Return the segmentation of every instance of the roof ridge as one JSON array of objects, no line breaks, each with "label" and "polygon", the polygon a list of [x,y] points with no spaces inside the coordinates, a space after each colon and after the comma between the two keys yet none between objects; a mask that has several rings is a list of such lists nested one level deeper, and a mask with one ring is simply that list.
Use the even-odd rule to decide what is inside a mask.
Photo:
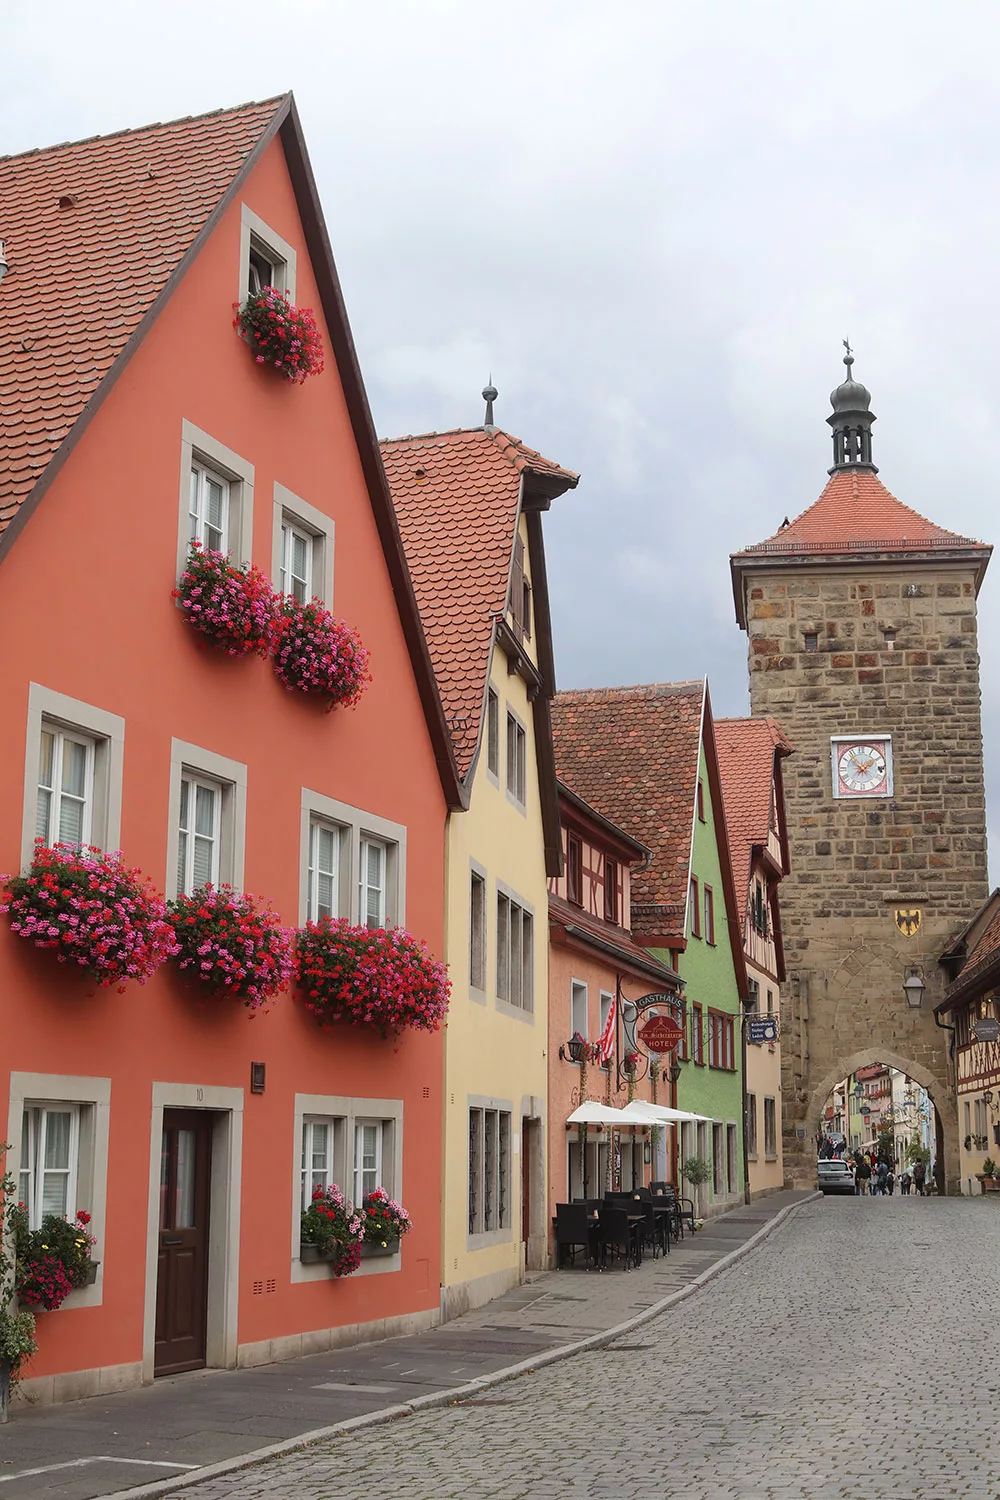
[{"label": "roof ridge", "polygon": [[46,146],[30,148],[22,152],[0,155],[0,163],[6,164],[37,157],[99,142],[115,140],[128,136],[140,136],[155,130],[161,130],[180,125],[187,125],[227,115],[233,115],[274,104],[276,108],[288,98],[290,90],[262,100],[251,100],[234,106],[222,107],[199,114],[180,117],[164,121],[159,121],[136,127],[125,127],[119,130],[63,141]]},{"label": "roof ridge", "polygon": [[624,685],[576,689],[560,689],[555,696],[561,700],[591,696],[600,697],[610,697],[615,695],[656,696],[666,696],[674,694],[692,694],[703,690],[705,678],[681,680],[676,682],[657,682],[644,684]]}]

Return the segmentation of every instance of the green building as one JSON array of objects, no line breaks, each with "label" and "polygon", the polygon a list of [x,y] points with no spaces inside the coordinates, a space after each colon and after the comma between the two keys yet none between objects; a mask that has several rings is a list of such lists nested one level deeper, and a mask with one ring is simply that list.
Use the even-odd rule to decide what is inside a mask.
[{"label": "green building", "polygon": [[680,1065],[680,1079],[662,1084],[658,1101],[703,1117],[671,1130],[666,1174],[677,1181],[680,1165],[694,1157],[708,1164],[708,1179],[696,1189],[686,1188],[703,1214],[716,1213],[744,1199],[743,1088],[740,1009],[749,992],[743,950],[744,912],[735,895],[708,687],[707,681],[558,693],[552,706],[558,776],[578,795],[653,851],[647,867],[631,872],[632,936],[680,974],[685,984],[685,1037],[674,1058]]}]

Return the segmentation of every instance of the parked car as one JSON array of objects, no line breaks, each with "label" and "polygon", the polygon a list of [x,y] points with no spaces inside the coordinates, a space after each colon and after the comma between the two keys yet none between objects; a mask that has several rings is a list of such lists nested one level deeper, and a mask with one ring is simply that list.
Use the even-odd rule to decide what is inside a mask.
[{"label": "parked car", "polygon": [[820,1159],[817,1164],[818,1176],[818,1188],[823,1193],[844,1193],[853,1195],[855,1191],[855,1175],[853,1165],[842,1159]]}]

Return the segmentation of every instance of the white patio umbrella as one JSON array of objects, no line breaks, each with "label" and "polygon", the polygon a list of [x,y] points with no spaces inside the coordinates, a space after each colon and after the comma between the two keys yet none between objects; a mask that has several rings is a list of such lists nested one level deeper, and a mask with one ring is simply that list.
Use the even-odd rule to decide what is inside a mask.
[{"label": "white patio umbrella", "polygon": [[624,1110],[603,1104],[597,1101],[585,1101],[567,1117],[567,1124],[606,1124],[632,1126],[648,1123],[633,1114],[629,1114]]},{"label": "white patio umbrella", "polygon": [[707,1117],[642,1100],[634,1100],[624,1107],[622,1113],[633,1117],[639,1124],[663,1124],[686,1123],[702,1120]]}]

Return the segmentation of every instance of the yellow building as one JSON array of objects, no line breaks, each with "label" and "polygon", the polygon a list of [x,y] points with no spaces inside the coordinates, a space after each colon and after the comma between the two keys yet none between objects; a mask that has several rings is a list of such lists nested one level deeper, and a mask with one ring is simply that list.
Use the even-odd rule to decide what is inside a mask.
[{"label": "yellow building", "polygon": [[[780,987],[785,978],[778,887],[789,865],[781,763],[793,750],[774,718],[717,719],[715,729],[734,882],[739,903],[750,998],[742,1020],[745,1032],[745,1149],[751,1198],[781,1190],[784,1179],[781,1112]],[[769,1029],[759,1024],[771,1018],[774,1036],[759,1041],[754,1032]]]},{"label": "yellow building", "polygon": [[451,750],[463,789],[464,809],[450,814],[446,838],[446,952],[453,988],[445,1051],[442,1313],[446,1319],[499,1295],[522,1279],[525,1269],[546,1264],[547,878],[561,872],[561,846],[549,708],[554,682],[541,520],[552,499],[577,484],[577,476],[551,463],[493,425],[490,393],[484,427],[387,441],[382,451],[428,645],[451,734]]}]

